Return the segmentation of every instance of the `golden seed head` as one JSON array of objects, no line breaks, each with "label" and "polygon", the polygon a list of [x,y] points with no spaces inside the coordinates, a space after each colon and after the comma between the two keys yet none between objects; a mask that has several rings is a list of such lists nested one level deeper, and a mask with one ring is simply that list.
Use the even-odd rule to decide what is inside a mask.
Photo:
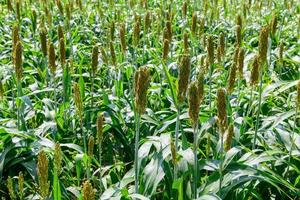
[{"label": "golden seed head", "polygon": [[182,6],[182,12],[183,18],[186,18],[187,12],[187,2],[185,1]]},{"label": "golden seed head", "polygon": [[120,35],[120,39],[122,52],[124,55],[126,52],[126,31],[125,24],[123,23],[121,23],[120,28],[120,32],[119,30]]},{"label": "golden seed head", "polygon": [[146,13],[144,22],[145,32],[147,33],[151,25],[151,12],[150,11],[146,11],[148,12]]},{"label": "golden seed head", "polygon": [[219,45],[217,48],[217,55],[216,55],[218,63],[221,63],[222,58],[221,53],[221,48]]},{"label": "golden seed head", "polygon": [[18,26],[16,25],[13,26],[12,35],[12,57],[14,62],[14,54],[17,43],[20,41],[19,32]]},{"label": "golden seed head", "polygon": [[279,60],[282,64],[283,60],[283,56],[284,48],[284,44],[281,40],[279,47]]},{"label": "golden seed head", "polygon": [[62,39],[64,39],[64,34],[63,27],[60,25],[58,25],[57,32],[59,41]]},{"label": "golden seed head", "polygon": [[190,64],[190,59],[189,55],[186,54],[181,57],[179,67],[178,88],[177,86],[177,98],[180,104],[181,103],[184,101],[186,94],[186,93],[188,86],[190,74],[190,68],[191,62]]},{"label": "golden seed head", "polygon": [[83,192],[82,190],[83,196],[83,200],[94,200],[95,198],[95,192],[93,188],[91,183],[89,181],[85,181],[83,184],[83,190],[82,188]]},{"label": "golden seed head", "polygon": [[9,192],[9,196],[12,200],[16,199],[16,197],[13,186],[13,181],[11,177],[9,176],[8,175],[7,183],[7,187]]},{"label": "golden seed head", "polygon": [[241,30],[241,26],[237,25],[236,28],[236,43],[238,47],[241,46],[242,39]]},{"label": "golden seed head", "polygon": [[243,26],[241,25],[243,25],[242,22],[242,18],[240,14],[238,14],[236,18],[236,25],[240,26],[241,30]]},{"label": "golden seed head", "polygon": [[48,59],[50,70],[53,76],[54,74],[55,76],[56,71],[55,56],[55,51],[54,44],[50,41],[48,48]]},{"label": "golden seed head", "polygon": [[39,184],[40,194],[43,199],[44,199],[48,196],[49,192],[50,183],[48,180],[48,159],[46,153],[42,150],[38,155],[37,171],[38,175]]},{"label": "golden seed head", "polygon": [[45,28],[43,28],[45,27],[41,28],[40,32],[40,36],[41,48],[44,56],[47,56],[47,32]]},{"label": "golden seed head", "polygon": [[260,32],[259,39],[259,61],[261,66],[263,66],[265,63],[267,59],[268,42],[268,40],[269,30],[267,26],[266,26],[262,28]]},{"label": "golden seed head", "polygon": [[104,116],[103,114],[99,114],[97,117],[97,124],[96,122],[97,128],[97,142],[98,144],[102,142],[103,136],[103,128],[104,120],[105,122]]},{"label": "golden seed head", "polygon": [[300,79],[297,84],[297,105],[299,109],[300,107]]},{"label": "golden seed head", "polygon": [[169,49],[169,42],[166,38],[164,41],[163,48],[163,60],[166,61],[168,57]]},{"label": "golden seed head", "polygon": [[13,10],[11,0],[7,0],[7,7],[9,11]]},{"label": "golden seed head", "polygon": [[62,14],[60,15],[64,15],[64,10],[63,9],[62,2],[60,0],[56,0],[56,3],[60,13]]},{"label": "golden seed head", "polygon": [[198,86],[198,82],[195,81],[191,83],[189,87],[189,116],[192,122],[193,126],[197,123],[199,114],[199,109],[201,101],[200,96],[199,88]]},{"label": "golden seed head", "polygon": [[210,34],[207,39],[207,50],[208,60],[210,65],[213,65],[214,61],[214,47],[213,38]]},{"label": "golden seed head", "polygon": [[21,8],[20,1],[16,1],[16,11],[17,19],[20,20],[21,14]]},{"label": "golden seed head", "polygon": [[233,136],[234,132],[234,128],[233,124],[230,124],[227,130],[226,138],[224,148],[225,152],[226,151],[230,150]]},{"label": "golden seed head", "polygon": [[199,37],[201,37],[204,32],[205,26],[205,19],[204,18],[200,18],[199,32]]},{"label": "golden seed head", "polygon": [[252,65],[252,69],[250,79],[250,85],[253,86],[257,84],[258,83],[259,75],[259,56],[256,55],[254,58]]},{"label": "golden seed head", "polygon": [[225,36],[223,32],[221,32],[219,39],[220,52],[220,56],[222,57],[225,56]]},{"label": "golden seed head", "polygon": [[82,2],[81,0],[76,0],[76,3],[80,10],[82,10],[83,9]]},{"label": "golden seed head", "polygon": [[140,38],[140,21],[138,20],[137,19],[134,26],[133,35],[133,42],[134,46],[138,46]]},{"label": "golden seed head", "polygon": [[114,41],[115,29],[115,23],[113,20],[110,26],[110,40],[113,41]]},{"label": "golden seed head", "polygon": [[54,167],[58,175],[59,173],[60,175],[60,173],[62,169],[62,155],[61,148],[59,143],[55,143],[54,156]]},{"label": "golden seed head", "polygon": [[201,103],[204,96],[204,75],[203,73],[199,73],[197,77],[198,84],[198,88],[200,103]]},{"label": "golden seed head", "polygon": [[24,187],[24,177],[22,171],[20,171],[18,177],[18,188],[20,195],[20,199],[22,199]]},{"label": "golden seed head", "polygon": [[183,40],[184,52],[186,54],[188,54],[189,50],[189,41],[188,43],[189,35],[187,31],[186,33],[185,31]]},{"label": "golden seed head", "polygon": [[147,92],[150,82],[151,77],[150,76],[150,72],[148,68],[146,67],[140,67],[135,73],[135,83],[134,81],[135,87],[135,104],[137,113],[142,114],[145,112],[147,103]]},{"label": "golden seed head", "polygon": [[110,44],[110,54],[112,61],[112,63],[115,67],[116,65],[116,56],[113,43],[111,41]]},{"label": "golden seed head", "polygon": [[236,74],[237,68],[238,59],[239,49],[241,48],[236,48],[234,56],[232,65],[230,69],[229,79],[228,84],[228,93],[231,94],[234,88],[236,78]]},{"label": "golden seed head", "polygon": [[97,71],[97,67],[99,63],[98,60],[99,55],[99,51],[98,46],[94,46],[92,50],[92,71],[93,75],[95,75]]},{"label": "golden seed head", "polygon": [[65,6],[66,15],[69,22],[71,19],[71,7],[70,3],[67,3]]},{"label": "golden seed head", "polygon": [[73,85],[74,100],[76,108],[77,108],[78,116],[79,114],[81,121],[83,117],[83,105],[81,96],[80,91],[79,84],[75,82]]},{"label": "golden seed head", "polygon": [[270,25],[271,27],[270,26],[271,32],[271,34],[274,36],[276,32],[277,28],[277,22],[278,24],[277,16],[278,15],[274,14]]},{"label": "golden seed head", "polygon": [[66,62],[66,53],[65,46],[65,42],[63,38],[61,38],[59,42],[60,52],[60,57],[61,65],[63,68]]},{"label": "golden seed head", "polygon": [[172,23],[169,21],[166,22],[166,26],[167,30],[166,28],[167,32],[167,38],[169,41],[170,43],[172,39]]},{"label": "golden seed head", "polygon": [[94,145],[95,141],[94,143],[94,137],[92,136],[90,136],[88,142],[88,156],[91,157],[93,156]]},{"label": "golden seed head", "polygon": [[107,65],[108,65],[108,58],[105,50],[102,46],[101,50],[101,54],[103,62]]},{"label": "golden seed head", "polygon": [[194,12],[192,18],[191,31],[193,35],[194,36],[197,30],[196,31],[197,27],[197,16],[196,12]]},{"label": "golden seed head", "polygon": [[21,42],[22,41],[18,41],[16,46],[15,48],[14,57],[15,71],[17,79],[18,80],[20,81],[22,77],[23,71],[23,65],[22,67],[23,63],[22,56],[23,48]]},{"label": "golden seed head", "polygon": [[220,135],[221,133],[223,136],[224,131],[227,127],[227,119],[226,102],[226,90],[223,88],[219,88],[217,91],[217,115],[218,119],[217,121],[220,129],[221,131]]},{"label": "golden seed head", "polygon": [[238,69],[240,78],[243,78],[243,72],[244,64],[245,52],[243,48],[239,48],[238,57]]},{"label": "golden seed head", "polygon": [[170,146],[172,159],[173,165],[176,165],[177,161],[177,155],[176,150],[172,137],[170,137]]}]

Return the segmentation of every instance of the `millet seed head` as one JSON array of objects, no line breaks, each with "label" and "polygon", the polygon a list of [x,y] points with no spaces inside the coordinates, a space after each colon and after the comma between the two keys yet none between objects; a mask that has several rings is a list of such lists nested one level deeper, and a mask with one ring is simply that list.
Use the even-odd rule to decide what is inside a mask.
[{"label": "millet seed head", "polygon": [[212,65],[214,64],[214,47],[213,36],[209,35],[207,39],[207,52],[209,64]]},{"label": "millet seed head", "polygon": [[166,38],[164,41],[163,48],[163,60],[166,61],[168,57],[169,49],[169,42]]},{"label": "millet seed head", "polygon": [[63,38],[61,38],[59,42],[60,52],[60,56],[61,66],[64,67],[66,62],[66,53],[65,46],[65,42]]},{"label": "millet seed head", "polygon": [[181,103],[184,101],[186,94],[188,86],[190,74],[190,67],[191,63],[190,60],[190,56],[186,54],[181,57],[179,65],[179,75],[178,79],[177,96],[178,102]]},{"label": "millet seed head", "polygon": [[93,75],[95,75],[97,71],[98,64],[99,64],[98,60],[99,54],[99,50],[97,45],[95,45],[92,50],[92,71]]},{"label": "millet seed head", "polygon": [[198,13],[194,12],[192,17],[191,32],[193,36],[196,34],[197,28],[197,14]]},{"label": "millet seed head", "polygon": [[93,136],[90,136],[88,142],[88,156],[91,157],[93,156],[94,144],[95,143],[94,138]]},{"label": "millet seed head", "polygon": [[85,181],[83,184],[82,195],[83,193],[83,200],[95,200],[95,190],[94,190],[92,185],[89,181]]},{"label": "millet seed head", "polygon": [[243,78],[243,72],[244,64],[245,52],[243,48],[239,48],[238,57],[238,63],[237,61],[238,65],[239,77],[242,78]]},{"label": "millet seed head", "polygon": [[263,67],[263,66],[267,60],[268,41],[269,31],[268,26],[264,26],[261,30],[260,32],[259,39],[259,48],[258,46],[259,52],[259,58],[260,66]]},{"label": "millet seed head", "polygon": [[16,46],[15,48],[14,57],[15,71],[17,80],[19,80],[20,81],[22,77],[23,73],[23,59],[22,61],[23,48],[21,42],[22,41],[18,41]]},{"label": "millet seed head", "polygon": [[241,26],[237,25],[236,28],[236,44],[239,48],[241,46],[242,40],[241,30]]},{"label": "millet seed head", "polygon": [[217,114],[218,122],[217,120],[220,130],[222,135],[224,134],[224,130],[226,130],[227,126],[227,119],[226,102],[226,90],[223,88],[219,88],[217,91]]},{"label": "millet seed head", "polygon": [[144,67],[140,67],[135,73],[135,78],[134,85],[135,83],[135,88],[134,93],[135,91],[135,104],[137,113],[141,115],[142,114],[146,111],[147,101],[147,92],[150,82],[151,77],[150,76],[150,71],[146,66]]},{"label": "millet seed head", "polygon": [[199,114],[200,100],[200,95],[199,91],[198,82],[195,81],[191,83],[189,87],[189,116],[192,122],[193,126],[197,123]]},{"label": "millet seed head", "polygon": [[126,53],[126,28],[124,23],[121,23],[119,32],[120,36],[121,49],[124,56]]},{"label": "millet seed head", "polygon": [[103,138],[103,130],[104,120],[105,122],[104,116],[103,114],[99,114],[97,117],[97,121],[96,125],[97,129],[97,142],[98,144],[102,142]]},{"label": "millet seed head", "polygon": [[59,174],[60,174],[62,170],[62,153],[61,148],[59,143],[57,143],[59,142],[55,143],[54,156],[54,167],[58,175]]},{"label": "millet seed head", "polygon": [[225,141],[224,148],[226,152],[229,150],[230,150],[233,136],[234,134],[234,128],[233,124],[230,124],[227,130],[226,140]]},{"label": "millet seed head", "polygon": [[47,55],[47,31],[43,26],[40,30],[40,36],[41,48],[44,56],[46,57]]},{"label": "millet seed head", "polygon": [[250,85],[253,86],[257,84],[258,83],[259,75],[259,57],[260,56],[256,55],[253,60],[251,73],[250,80]]},{"label": "millet seed head", "polygon": [[55,54],[55,50],[54,45],[50,40],[48,47],[48,59],[50,70],[53,76],[54,74],[55,76],[56,71],[55,56],[56,58]]},{"label": "millet seed head", "polygon": [[49,165],[47,156],[45,152],[43,151],[41,151],[38,155],[37,171],[38,175],[39,185],[39,191],[42,198],[44,199],[48,196],[49,192],[50,183],[48,180],[48,169]]},{"label": "millet seed head", "polygon": [[113,43],[111,41],[110,44],[110,54],[112,61],[112,63],[115,67],[116,65],[116,56]]}]

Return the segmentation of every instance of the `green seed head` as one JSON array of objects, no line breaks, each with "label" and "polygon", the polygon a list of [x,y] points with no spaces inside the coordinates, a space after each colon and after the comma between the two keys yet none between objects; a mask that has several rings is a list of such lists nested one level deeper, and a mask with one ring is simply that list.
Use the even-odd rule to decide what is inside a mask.
[{"label": "green seed head", "polygon": [[91,157],[93,156],[94,142],[95,144],[94,139],[94,137],[92,136],[89,137],[88,146],[88,156]]},{"label": "green seed head", "polygon": [[234,132],[234,128],[232,124],[230,124],[227,130],[227,133],[224,147],[225,151],[226,151],[230,150],[233,136]]},{"label": "green seed head", "polygon": [[96,122],[97,128],[97,142],[98,144],[102,142],[103,138],[103,125],[105,120],[103,114],[99,114],[97,117],[97,124]]},{"label": "green seed head", "polygon": [[43,151],[41,151],[38,155],[38,159],[37,168],[39,184],[39,191],[42,198],[45,200],[49,193],[50,182],[48,180],[48,159],[46,153]]},{"label": "green seed head", "polygon": [[62,160],[62,155],[61,148],[59,143],[55,143],[54,156],[54,167],[57,173],[57,174],[61,174],[60,173],[62,169],[62,164],[61,166]]}]

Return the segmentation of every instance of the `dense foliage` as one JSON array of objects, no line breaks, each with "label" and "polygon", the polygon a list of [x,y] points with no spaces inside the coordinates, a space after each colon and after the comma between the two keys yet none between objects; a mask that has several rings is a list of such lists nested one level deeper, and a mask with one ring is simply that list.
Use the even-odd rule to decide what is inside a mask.
[{"label": "dense foliage", "polygon": [[169,199],[300,199],[300,192],[300,58],[300,1],[270,0],[194,0],[48,0],[1,0],[0,5],[0,195],[3,199]]}]

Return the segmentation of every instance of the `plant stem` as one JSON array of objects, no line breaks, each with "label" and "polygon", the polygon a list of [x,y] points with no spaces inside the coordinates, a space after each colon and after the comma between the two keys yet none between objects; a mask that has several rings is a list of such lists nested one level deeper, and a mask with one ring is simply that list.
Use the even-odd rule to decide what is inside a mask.
[{"label": "plant stem", "polygon": [[221,131],[221,127],[220,129],[221,139],[220,157],[220,161],[219,170],[220,177],[219,188],[219,196],[221,196],[221,192],[223,177],[223,134],[225,134]]},{"label": "plant stem", "polygon": [[[180,105],[178,105],[177,110],[176,122],[175,131],[175,151],[178,152],[178,144],[179,132],[180,116]],[[177,179],[177,169],[175,164],[174,167],[174,179]]]},{"label": "plant stem", "polygon": [[196,123],[192,126],[194,126],[194,131],[193,129],[194,135],[194,146],[193,148],[194,152],[193,150],[194,156],[194,198],[197,199],[197,179],[198,181],[197,172],[198,168],[197,166],[198,162],[197,153],[197,145],[198,129],[198,123]]},{"label": "plant stem", "polygon": [[19,99],[21,95],[20,86],[20,82],[21,81],[17,80],[17,99],[18,97],[17,103],[18,101],[17,106],[17,124],[18,130],[21,130],[20,121],[20,111],[21,113],[20,108],[20,99]]},{"label": "plant stem", "polygon": [[252,150],[254,150],[256,145],[256,140],[257,136],[258,128],[260,113],[261,105],[262,94],[262,90],[263,74],[263,66],[265,65],[261,66],[260,78],[259,93],[259,101],[257,114],[255,127],[254,140],[252,146]]},{"label": "plant stem", "polygon": [[139,187],[139,172],[138,159],[138,155],[139,139],[140,123],[140,119],[141,117],[139,113],[137,113],[136,120],[136,128],[135,145],[135,168],[134,166],[135,172],[135,193],[137,193],[138,195],[139,189],[138,191]]},{"label": "plant stem", "polygon": [[99,186],[99,190],[101,194],[102,188],[102,177],[101,173],[102,159],[102,154],[101,156],[102,152],[102,141],[100,141],[99,144],[99,183],[100,181]]}]

